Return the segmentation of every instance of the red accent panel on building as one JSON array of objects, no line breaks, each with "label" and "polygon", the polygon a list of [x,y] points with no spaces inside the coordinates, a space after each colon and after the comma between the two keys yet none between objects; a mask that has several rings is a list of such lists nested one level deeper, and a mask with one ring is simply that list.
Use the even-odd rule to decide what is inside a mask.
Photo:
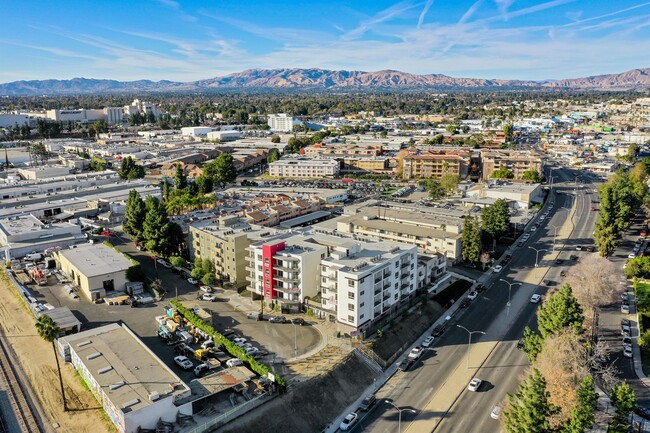
[{"label": "red accent panel on building", "polygon": [[263,286],[264,290],[263,298],[268,298],[275,299],[277,294],[273,288],[275,284],[273,273],[273,255],[276,253],[285,249],[285,242],[279,242],[281,243],[270,245],[266,244],[262,245]]}]

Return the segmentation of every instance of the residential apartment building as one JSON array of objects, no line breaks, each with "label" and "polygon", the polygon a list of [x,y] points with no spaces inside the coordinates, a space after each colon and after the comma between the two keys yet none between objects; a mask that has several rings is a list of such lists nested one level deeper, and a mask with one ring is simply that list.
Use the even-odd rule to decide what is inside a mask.
[{"label": "residential apartment building", "polygon": [[323,309],[335,312],[337,323],[345,326],[344,330],[362,332],[370,327],[376,320],[391,315],[399,305],[411,298],[417,289],[417,277],[418,267],[417,248],[413,246],[406,246],[391,242],[364,242],[345,240],[333,248],[329,256],[321,261],[321,297]]},{"label": "residential apartment building", "polygon": [[542,174],[543,162],[541,157],[531,152],[526,151],[504,150],[490,150],[481,152],[482,172],[482,180],[486,181],[491,178],[493,173],[498,169],[505,168],[513,173],[515,179],[522,179],[525,172],[531,170],[535,170]]},{"label": "residential apartment building", "polygon": [[314,159],[303,157],[292,158],[284,158],[269,164],[269,175],[273,177],[304,178],[321,178],[325,177],[332,178],[338,175],[340,171],[340,163],[332,159]]},{"label": "residential apartment building", "polygon": [[298,124],[298,121],[294,121],[293,117],[288,115],[284,113],[278,114],[270,114],[266,117],[271,131],[276,132],[291,132],[293,128],[294,124]]},{"label": "residential apartment building", "polygon": [[319,143],[314,145],[305,147],[303,152],[307,156],[330,155],[342,155],[371,156],[380,156],[384,153],[381,145],[350,145],[330,144],[326,145],[322,143]]},{"label": "residential apartment building", "polygon": [[190,258],[193,262],[196,258],[209,259],[213,261],[217,278],[241,287],[247,284],[246,258],[248,246],[253,242],[275,234],[275,230],[264,227],[251,225],[237,216],[226,216],[218,219],[216,223],[211,221],[189,225],[189,246]]},{"label": "residential apartment building", "polygon": [[430,178],[440,178],[446,174],[458,175],[461,179],[465,179],[469,174],[471,162],[471,153],[469,150],[457,149],[445,149],[443,150],[431,150],[424,152],[416,152],[406,155],[402,160],[402,178],[407,179]]},{"label": "residential apartment building", "polygon": [[249,283],[249,290],[265,299],[267,303],[278,302],[282,304],[295,304],[303,302],[305,297],[312,297],[317,295],[320,285],[320,275],[319,268],[321,260],[327,256],[328,248],[302,235],[283,234],[276,237],[252,243],[247,249],[248,253],[247,279]]}]

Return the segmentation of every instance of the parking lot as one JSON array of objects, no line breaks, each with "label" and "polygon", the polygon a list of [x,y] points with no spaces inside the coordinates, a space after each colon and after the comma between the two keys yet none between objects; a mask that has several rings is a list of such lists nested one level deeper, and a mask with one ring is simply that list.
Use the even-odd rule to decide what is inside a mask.
[{"label": "parking lot", "polygon": [[[139,251],[130,243],[118,237],[109,238],[121,249],[133,255],[133,258],[141,262],[143,270],[148,277],[153,278],[157,275],[163,282],[168,298],[176,298],[189,308],[201,307],[211,314],[213,327],[218,330],[232,328],[239,336],[244,337],[254,346],[270,353],[261,361],[267,364],[273,364],[308,352],[317,347],[322,339],[316,327],[310,325],[310,319],[304,316],[291,315],[286,318],[301,317],[307,321],[306,326],[258,321],[247,318],[247,314],[252,311],[258,311],[259,304],[253,303],[247,298],[243,298],[234,291],[216,290],[219,302],[202,301],[198,299],[200,292],[197,286],[192,285],[179,275],[159,265],[155,267],[149,253]],[[80,294],[76,300],[67,291],[64,283],[59,283],[53,275],[47,279],[47,285],[39,286],[31,284],[26,287],[40,303],[49,304],[54,307],[67,306],[82,323],[82,330],[117,322],[125,323],[158,356],[165,362],[186,382],[195,378],[192,371],[183,371],[173,361],[175,350],[158,337],[158,324],[154,318],[165,314],[163,307],[169,304],[163,301],[132,308],[128,305],[109,305],[105,303],[94,304]]]}]

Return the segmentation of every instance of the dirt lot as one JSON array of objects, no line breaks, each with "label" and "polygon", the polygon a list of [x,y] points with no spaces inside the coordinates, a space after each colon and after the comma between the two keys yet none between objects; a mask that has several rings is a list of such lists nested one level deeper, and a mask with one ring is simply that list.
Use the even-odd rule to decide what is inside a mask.
[{"label": "dirt lot", "polygon": [[43,410],[43,416],[50,422],[48,431],[76,433],[80,432],[107,433],[116,431],[107,419],[92,394],[84,388],[80,379],[70,365],[62,364],[63,380],[68,407],[72,410],[64,413],[59,386],[55,360],[51,345],[39,337],[34,326],[35,319],[21,299],[3,270],[0,274],[0,324],[20,363]]}]

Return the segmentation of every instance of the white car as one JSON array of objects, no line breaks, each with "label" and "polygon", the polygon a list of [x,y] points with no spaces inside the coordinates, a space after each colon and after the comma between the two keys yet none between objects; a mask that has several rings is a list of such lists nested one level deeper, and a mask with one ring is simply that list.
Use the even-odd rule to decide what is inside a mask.
[{"label": "white car", "polygon": [[493,273],[498,273],[502,271],[503,267],[500,265],[498,265],[493,268]]},{"label": "white car", "polygon": [[424,347],[428,347],[433,343],[434,339],[434,337],[433,336],[429,336],[422,342],[422,346]]},{"label": "white car", "polygon": [[631,253],[627,256],[629,260],[630,259],[634,259],[636,256],[637,255],[633,252]]},{"label": "white car", "polygon": [[211,286],[210,286],[205,285],[200,287],[200,290],[206,293],[212,293],[213,290]]},{"label": "white car", "polygon": [[191,277],[187,279],[187,282],[194,285],[198,284],[198,280],[195,279]]},{"label": "white car", "polygon": [[232,358],[226,361],[226,363],[227,367],[234,367],[243,365],[243,361],[241,359],[237,358]]},{"label": "white car", "polygon": [[467,299],[471,300],[472,301],[477,298],[478,294],[478,292],[473,290],[468,294]]},{"label": "white car", "polygon": [[421,346],[417,346],[411,350],[408,356],[408,358],[414,361],[416,361],[421,356],[423,352],[423,348]]},{"label": "white car", "polygon": [[497,405],[495,405],[492,410],[490,415],[491,417],[492,418],[498,420],[499,418],[501,407]]},{"label": "white car", "polygon": [[627,358],[631,358],[633,357],[632,346],[630,345],[626,345],[624,348],[623,352],[623,356]]},{"label": "white car", "polygon": [[532,226],[531,229],[532,233],[533,232],[537,230],[537,226]]},{"label": "white car", "polygon": [[626,314],[630,314],[630,308],[628,304],[622,304],[621,307],[621,313]]},{"label": "white car", "polygon": [[201,296],[201,300],[206,301],[215,302],[217,299],[216,295],[210,293],[206,293]]},{"label": "white car", "polygon": [[174,362],[180,367],[184,370],[189,370],[193,368],[193,364],[187,357],[183,356],[177,356],[174,358]]},{"label": "white car", "polygon": [[533,303],[539,303],[539,302],[541,299],[541,295],[537,294],[533,294],[530,299],[530,302]]},{"label": "white car", "polygon": [[339,427],[339,429],[343,431],[347,431],[351,429],[356,423],[358,421],[358,417],[357,413],[352,413],[348,414],[341,423]]},{"label": "white car", "polygon": [[477,392],[480,387],[482,383],[482,380],[478,378],[473,378],[470,382],[468,386],[468,390],[470,391]]}]

